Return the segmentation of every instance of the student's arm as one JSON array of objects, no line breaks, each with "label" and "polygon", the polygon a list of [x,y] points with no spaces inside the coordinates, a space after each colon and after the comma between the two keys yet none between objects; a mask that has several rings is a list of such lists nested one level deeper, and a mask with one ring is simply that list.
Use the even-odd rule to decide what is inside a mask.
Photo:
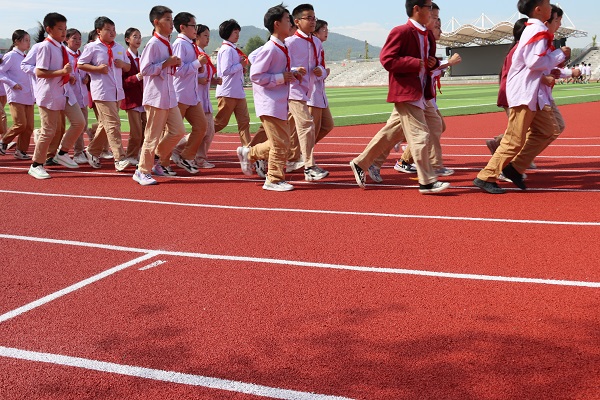
[{"label": "student's arm", "polygon": [[403,55],[404,47],[403,40],[407,40],[403,36],[408,36],[402,34],[402,27],[397,27],[392,29],[388,37],[380,54],[380,62],[386,70],[392,73],[418,73],[424,65],[424,61],[419,58]]},{"label": "student's arm", "polygon": [[48,68],[49,66],[50,55],[48,54],[51,50],[46,46],[39,49],[36,58],[36,62],[35,73],[36,77],[41,78],[49,79],[50,78],[61,77],[65,75],[70,75],[72,71],[72,67],[70,63],[65,64],[62,69],[56,70],[51,70]]},{"label": "student's arm", "polygon": [[[196,75],[201,65],[199,59],[194,57],[193,61],[186,63],[182,62],[180,67],[178,67],[174,75],[178,77],[183,77],[188,76],[193,74]],[[186,50],[185,46],[189,47],[188,43],[178,40],[173,45],[173,55],[174,55],[182,59],[186,58]]]},{"label": "student's arm", "polygon": [[35,44],[30,51],[26,56],[21,62],[21,70],[26,73],[26,74],[35,76],[35,64],[37,49],[33,49],[39,44]]},{"label": "student's arm", "polygon": [[104,74],[108,74],[108,67],[106,64],[102,64],[96,65],[96,62],[94,58],[92,45],[88,45],[84,50],[78,60],[78,68],[85,72],[91,73]]},{"label": "student's arm", "polygon": [[224,53],[220,60],[219,71],[220,69],[220,76],[226,76],[233,75],[240,71],[242,71],[244,67],[240,62],[238,53],[232,47],[227,49],[223,49]]},{"label": "student's arm", "polygon": [[8,71],[13,68],[13,58],[10,53],[4,56],[2,64],[0,64],[0,85],[5,84],[11,88],[18,90],[20,89],[20,85],[19,85],[8,77]]},{"label": "student's arm", "polygon": [[[526,65],[529,69],[536,71],[547,71],[552,69],[560,64],[567,59],[566,55],[562,49],[557,49],[551,52],[548,49],[546,40],[542,39],[532,43],[524,45],[523,50],[523,58]],[[541,56],[545,51],[545,55]],[[525,38],[521,39],[525,41]]]},{"label": "student's arm", "polygon": [[140,61],[140,66],[141,72],[144,77],[149,76],[158,76],[164,73],[163,77],[167,77],[166,76],[167,71],[163,69],[163,63],[167,61],[160,59],[160,53],[155,41],[154,43],[150,42],[146,47],[142,53]]},{"label": "student's arm", "polygon": [[269,71],[274,60],[274,50],[280,51],[277,49],[272,49],[272,52],[268,49],[263,49],[256,57],[250,68],[250,78],[252,82],[266,88],[270,88],[290,82],[293,78],[292,72],[273,73]]},{"label": "student's arm", "polygon": [[122,69],[123,72],[127,72],[131,69],[131,65],[126,61],[122,59],[115,59],[114,62],[116,68],[118,68]]}]

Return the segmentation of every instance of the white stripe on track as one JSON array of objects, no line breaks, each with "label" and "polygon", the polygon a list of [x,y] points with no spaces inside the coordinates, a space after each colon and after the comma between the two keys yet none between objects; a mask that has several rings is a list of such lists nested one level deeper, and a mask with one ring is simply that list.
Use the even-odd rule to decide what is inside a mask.
[{"label": "white stripe on track", "polygon": [[[45,197],[53,197],[75,199],[98,200],[107,201],[136,203],[185,207],[205,208],[235,210],[252,211],[261,211],[289,213],[335,215],[366,217],[438,220],[481,222],[528,224],[574,226],[587,226],[596,227],[600,226],[600,222],[580,221],[564,221],[542,220],[489,218],[435,215],[407,214],[399,214],[385,213],[311,209],[279,208],[221,205],[217,204],[189,203],[142,199],[122,198],[99,196],[66,194],[46,193],[5,190],[0,190],[0,193],[4,193]],[[473,186],[468,189],[478,189]]]},{"label": "white stripe on track", "polygon": [[[225,261],[232,261],[291,266],[354,271],[359,272],[434,277],[439,278],[473,280],[478,281],[490,281],[510,283],[518,283],[596,288],[600,288],[600,282],[579,281],[521,277],[514,277],[472,274],[390,268],[366,266],[358,266],[279,259],[239,256],[186,252],[140,249],[134,249],[138,252],[145,252],[154,255],[216,260]],[[17,240],[88,247],[93,247],[118,251],[131,251],[130,248],[85,242],[80,242],[68,240],[51,239],[5,234],[0,234],[0,239]]]},{"label": "white stripe on track", "polygon": [[183,373],[174,371],[170,371],[133,366],[82,358],[49,353],[30,351],[14,348],[0,347],[0,357],[16,359],[84,369],[152,380],[207,388],[279,399],[316,400],[347,400],[348,398],[292,390],[218,378]]}]

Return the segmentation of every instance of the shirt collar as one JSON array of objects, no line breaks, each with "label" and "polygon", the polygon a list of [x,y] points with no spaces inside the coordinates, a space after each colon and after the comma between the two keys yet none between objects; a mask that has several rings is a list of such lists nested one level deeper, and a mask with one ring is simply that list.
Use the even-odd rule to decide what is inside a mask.
[{"label": "shirt collar", "polygon": [[134,58],[139,58],[139,56],[134,54],[129,48],[127,49],[128,55],[129,53],[132,57],[132,58],[136,59]]},{"label": "shirt collar", "polygon": [[418,22],[411,18],[408,20],[418,29],[425,32],[426,28]]},{"label": "shirt collar", "polygon": [[154,33],[161,38],[165,40],[170,42],[170,41],[169,37],[166,37],[162,35],[155,31]]},{"label": "shirt collar", "polygon": [[62,43],[59,42],[54,39],[50,36],[49,36],[46,38],[56,45],[60,47],[61,45],[62,47]]},{"label": "shirt collar", "polygon": [[307,39],[311,36],[313,35],[308,35],[303,32],[302,31],[298,29],[296,32],[303,37],[307,38]]},{"label": "shirt collar", "polygon": [[228,44],[234,48],[237,48],[236,44],[231,42],[227,40],[223,40],[223,43],[227,43]]},{"label": "shirt collar", "polygon": [[25,56],[25,53],[20,50],[19,49],[15,47],[13,50],[17,53],[23,56]]},{"label": "shirt collar", "polygon": [[282,46],[286,46],[284,45],[286,44],[274,36],[272,34],[270,38],[270,39],[274,42]]},{"label": "shirt collar", "polygon": [[193,41],[193,40],[182,34],[178,34],[177,38],[179,38],[191,44],[195,43]]}]

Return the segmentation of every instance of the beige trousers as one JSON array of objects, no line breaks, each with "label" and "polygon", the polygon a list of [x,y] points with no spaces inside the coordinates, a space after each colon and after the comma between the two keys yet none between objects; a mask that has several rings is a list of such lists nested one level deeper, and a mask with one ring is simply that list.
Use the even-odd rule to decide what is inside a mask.
[{"label": "beige trousers", "polygon": [[239,99],[224,97],[218,97],[218,111],[214,120],[215,132],[218,132],[225,128],[229,122],[231,115],[234,114],[236,119],[241,142],[242,146],[248,146],[251,140],[250,129],[249,130],[250,122],[250,118],[247,106],[246,98]]},{"label": "beige trousers", "polygon": [[279,182],[285,180],[285,170],[289,146],[289,133],[288,122],[271,116],[261,116],[260,118],[268,139],[266,142],[260,143],[250,148],[249,158],[253,160],[268,160],[268,166],[267,179],[273,183]]},{"label": "beige trousers", "polygon": [[[144,140],[141,151],[140,160],[138,167],[141,173],[150,174],[154,163],[154,157],[155,153],[159,156],[161,165],[167,166],[170,162],[169,157],[163,155],[170,155],[173,149],[178,142],[185,134],[185,127],[178,107],[174,107],[170,109],[161,109],[150,106],[144,106],[147,114],[147,123],[144,135]],[[164,136],[161,140],[161,137],[166,126],[166,131]]]}]

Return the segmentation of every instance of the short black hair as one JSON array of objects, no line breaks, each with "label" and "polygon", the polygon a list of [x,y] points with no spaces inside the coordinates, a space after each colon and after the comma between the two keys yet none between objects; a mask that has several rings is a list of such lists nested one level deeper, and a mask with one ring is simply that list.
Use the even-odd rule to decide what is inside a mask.
[{"label": "short black hair", "polygon": [[96,30],[91,30],[88,34],[88,43],[94,42],[97,38],[98,36],[98,32],[97,34]]},{"label": "short black hair", "polygon": [[73,35],[78,34],[81,36],[81,32],[77,29],[75,28],[69,28],[66,33],[66,38],[67,40],[73,36]]},{"label": "short black hair", "polygon": [[169,8],[165,6],[153,6],[149,14],[149,18],[152,25],[154,26],[154,20],[158,20],[162,18],[165,14],[170,13],[172,14],[172,10]]},{"label": "short black hair", "polygon": [[327,26],[328,26],[328,22],[324,20],[320,19],[319,18],[316,22],[316,25],[314,30],[315,32],[319,31],[322,27]]},{"label": "short black hair", "polygon": [[202,24],[197,24],[196,28],[197,32],[197,35],[199,35],[206,31],[211,29],[207,26]]},{"label": "short black hair", "polygon": [[285,14],[289,14],[289,10],[286,9],[282,2],[281,4],[272,7],[268,9],[264,16],[264,25],[271,34],[274,33],[274,25],[276,21],[281,21]]},{"label": "short black hair", "polygon": [[67,22],[67,19],[61,14],[53,12],[54,13],[48,13],[44,18],[43,22],[43,26],[46,28],[53,28],[57,23],[62,22]]},{"label": "short black hair", "polygon": [[546,22],[550,23],[553,22],[554,18],[554,14],[556,14],[557,19],[558,18],[562,17],[564,13],[562,9],[558,6],[554,4],[551,4],[552,11],[551,12],[551,16],[549,20]]},{"label": "short black hair", "polygon": [[241,28],[237,21],[233,19],[231,19],[221,23],[219,26],[219,35],[222,39],[227,40],[231,37],[233,31],[237,30],[241,31]]},{"label": "short black hair", "polygon": [[526,15],[530,18],[534,9],[541,4],[542,4],[543,0],[518,0],[517,8],[520,13]]},{"label": "short black hair", "polygon": [[413,15],[413,10],[415,6],[423,7],[425,5],[426,1],[427,0],[406,0],[405,4],[406,10],[408,17],[412,17]]},{"label": "short black hair", "polygon": [[295,19],[300,19],[301,16],[304,11],[314,11],[314,7],[310,4],[301,4],[299,5],[293,9],[292,15],[293,15]]},{"label": "short black hair", "polygon": [[109,18],[105,16],[97,17],[94,23],[94,29],[99,30],[101,30],[106,24],[110,25],[115,26],[115,23]]},{"label": "short black hair", "polygon": [[188,24],[192,19],[196,19],[194,15],[188,12],[180,12],[175,16],[173,21],[175,29],[180,34],[181,30],[180,26]]},{"label": "short black hair", "polygon": [[440,10],[439,6],[434,2],[432,2],[432,10]]}]

